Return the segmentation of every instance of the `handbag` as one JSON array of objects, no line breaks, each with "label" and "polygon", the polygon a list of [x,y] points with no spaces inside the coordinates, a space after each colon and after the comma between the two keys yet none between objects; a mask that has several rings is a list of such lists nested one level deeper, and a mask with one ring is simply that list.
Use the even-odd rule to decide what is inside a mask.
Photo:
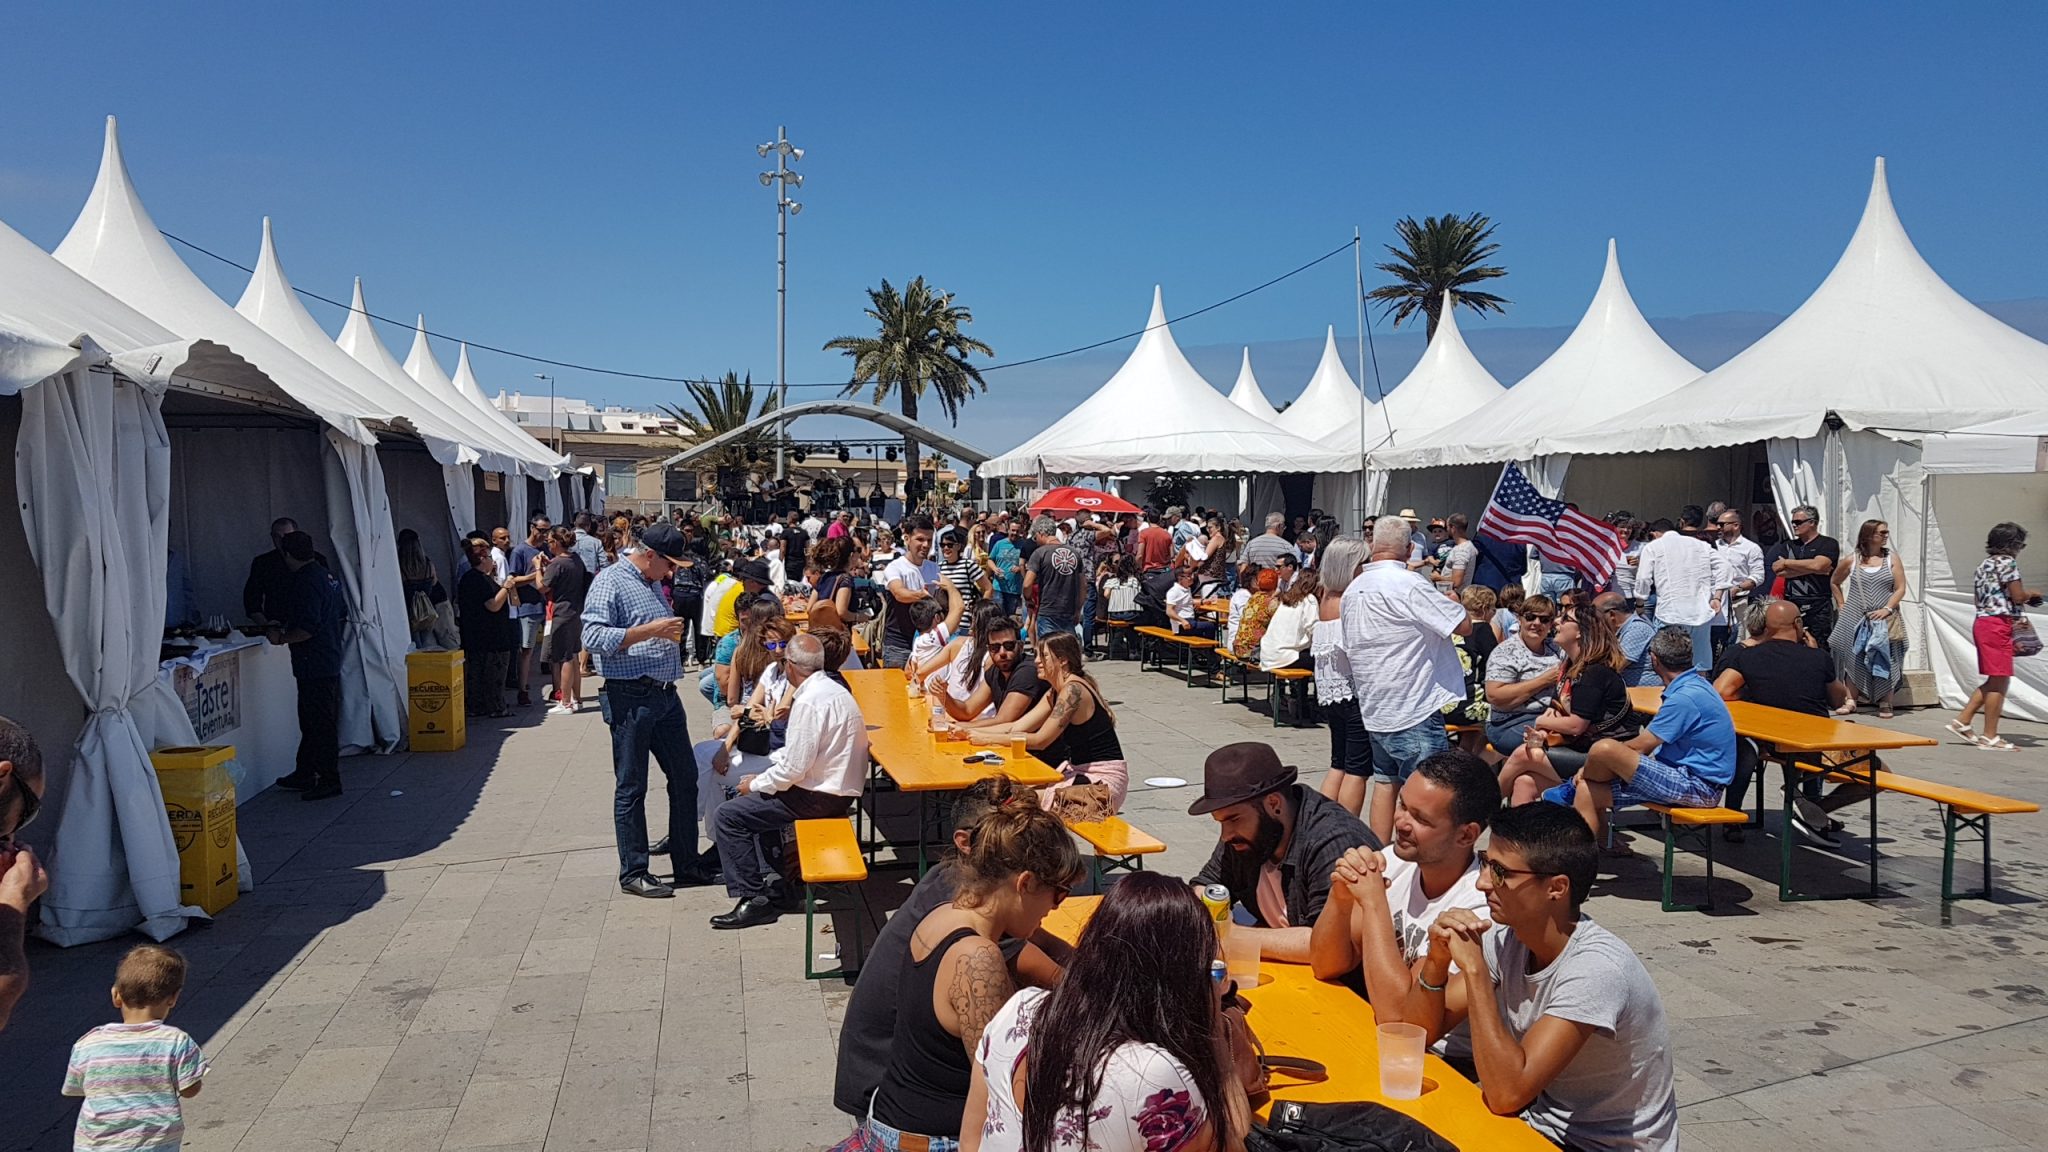
[{"label": "handbag", "polygon": [[2023,616],[2018,616],[2013,618],[2012,631],[2012,652],[2015,657],[2038,655],[2043,651],[2042,642],[2031,620]]},{"label": "handbag", "polygon": [[1303,1103],[1296,1100],[1274,1103],[1266,1124],[1254,1124],[1246,1139],[1247,1152],[1457,1152],[1457,1146],[1413,1118],[1381,1104],[1370,1102]]}]

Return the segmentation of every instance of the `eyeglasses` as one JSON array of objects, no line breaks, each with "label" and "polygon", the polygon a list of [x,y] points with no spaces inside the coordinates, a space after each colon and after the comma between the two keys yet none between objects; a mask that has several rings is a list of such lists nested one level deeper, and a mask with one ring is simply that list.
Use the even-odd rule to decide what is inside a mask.
[{"label": "eyeglasses", "polygon": [[1508,868],[1491,858],[1483,855],[1479,859],[1480,866],[1491,874],[1496,885],[1505,883],[1508,877],[1521,875],[1534,876],[1544,876],[1559,875],[1563,873],[1541,870]]},{"label": "eyeglasses", "polygon": [[9,776],[19,796],[21,806],[19,816],[12,829],[4,833],[0,833],[0,840],[4,840],[25,828],[36,818],[40,808],[40,799],[36,792],[28,786],[18,773]]}]

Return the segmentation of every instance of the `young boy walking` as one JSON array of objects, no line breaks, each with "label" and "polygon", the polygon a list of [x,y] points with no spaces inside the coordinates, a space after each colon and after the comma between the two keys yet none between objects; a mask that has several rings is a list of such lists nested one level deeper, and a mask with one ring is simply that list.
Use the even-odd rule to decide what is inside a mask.
[{"label": "young boy walking", "polygon": [[62,1093],[84,1098],[75,1131],[74,1152],[120,1149],[124,1152],[177,1152],[183,1137],[181,1098],[198,1095],[208,1066],[200,1047],[184,1031],[163,1022],[181,995],[187,964],[177,951],[154,943],[133,947],[120,962],[111,994],[123,1022],[96,1027],[75,1043]]}]

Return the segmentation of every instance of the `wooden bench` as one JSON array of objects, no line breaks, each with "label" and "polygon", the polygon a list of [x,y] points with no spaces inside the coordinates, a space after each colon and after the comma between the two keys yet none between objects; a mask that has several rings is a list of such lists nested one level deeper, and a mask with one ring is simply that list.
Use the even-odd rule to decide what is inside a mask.
[{"label": "wooden bench", "polygon": [[[1653,802],[1642,804],[1644,808],[1659,815],[1664,841],[1661,908],[1667,912],[1713,909],[1714,827],[1747,824],[1749,817],[1740,810],[1720,806],[1705,808],[1680,807]],[[1706,861],[1705,902],[1700,904],[1679,904],[1674,901],[1674,857],[1679,836],[1691,837],[1699,847]]]},{"label": "wooden bench", "polygon": [[[1801,761],[1797,764],[1803,771],[1823,774],[1823,779],[1851,784],[1874,785],[1877,789],[1935,802],[1941,811],[1943,827],[1942,901],[1988,898],[1992,892],[1990,822],[1992,816],[2039,812],[2038,803],[1878,770],[1867,777]],[[1982,886],[1976,891],[1957,895],[1953,885],[1955,851],[1959,838],[1976,840],[1981,846]]]},{"label": "wooden bench", "polygon": [[1163,842],[1136,828],[1120,816],[1113,816],[1101,821],[1068,823],[1069,830],[1095,850],[1091,860],[1091,874],[1097,893],[1102,892],[1105,872],[1117,870],[1134,871],[1142,870],[1144,856],[1165,851]]},{"label": "wooden bench", "polygon": [[[851,911],[857,954],[862,940],[861,922],[865,915],[857,885],[867,878],[868,871],[853,821],[847,817],[797,820],[794,827],[800,873],[803,881],[806,927],[804,939],[806,979],[857,976],[858,966],[850,967],[842,939],[837,955],[840,967],[827,971],[816,971],[813,948],[814,916],[817,911]],[[820,909],[817,889],[853,886],[848,890],[853,898],[848,906],[838,909]]]},{"label": "wooden bench", "polygon": [[[1274,728],[1282,726],[1282,702],[1291,697],[1299,703],[1297,719],[1286,721],[1287,726],[1300,727],[1315,727],[1315,718],[1308,712],[1307,705],[1310,698],[1309,688],[1313,680],[1313,670],[1301,668],[1281,668],[1269,673],[1267,701]],[[1299,686],[1299,691],[1292,690],[1294,686]]]},{"label": "wooden bench", "polygon": [[1132,638],[1134,625],[1130,620],[1112,620],[1104,622],[1107,629],[1105,645],[1107,659],[1129,659],[1134,642]]},{"label": "wooden bench", "polygon": [[1141,654],[1141,671],[1154,666],[1163,671],[1162,645],[1172,645],[1181,650],[1181,670],[1188,686],[1194,686],[1197,667],[1195,653],[1217,650],[1218,646],[1216,640],[1174,632],[1167,628],[1152,626],[1140,626],[1133,630],[1148,642]]}]

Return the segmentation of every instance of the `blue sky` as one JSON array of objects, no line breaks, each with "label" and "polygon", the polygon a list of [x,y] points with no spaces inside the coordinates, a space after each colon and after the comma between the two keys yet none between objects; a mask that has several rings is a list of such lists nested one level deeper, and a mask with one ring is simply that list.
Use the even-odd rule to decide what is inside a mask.
[{"label": "blue sky", "polygon": [[[103,115],[119,114],[131,169],[160,226],[250,263],[262,214],[274,216],[285,266],[298,286],[339,296],[362,274],[376,311],[558,359],[684,376],[738,369],[773,378],[774,203],[752,149],[784,122],[807,154],[791,244],[790,378],[837,380],[846,368],[818,345],[862,326],[863,287],[922,274],[958,294],[1001,359],[1022,359],[1138,328],[1155,281],[1176,313],[1228,296],[1342,243],[1357,225],[1377,244],[1399,215],[1481,210],[1498,220],[1510,313],[1466,325],[1484,358],[1487,331],[1570,325],[1592,293],[1605,238],[1618,236],[1631,285],[1648,316],[1788,312],[1821,280],[1854,226],[1876,154],[1886,154],[1900,213],[1928,259],[1965,295],[1988,302],[2048,296],[2048,75],[2038,66],[2048,10],[2026,5],[1333,5],[729,5],[359,4],[347,6],[43,4],[11,10],[4,46],[11,96],[0,122],[0,218],[47,248],[61,238],[91,184]],[[1184,347],[1298,341],[1353,327],[1348,259],[1177,327]],[[960,425],[967,439],[1004,449],[1067,408],[1115,365],[1113,354],[1040,372],[997,373]],[[563,392],[636,405],[673,398],[673,389],[560,371]],[[530,386],[534,367],[487,354],[476,362],[486,388]],[[232,301],[244,277],[196,256],[193,266]],[[1303,383],[1289,359],[1264,378],[1276,401]]]}]

